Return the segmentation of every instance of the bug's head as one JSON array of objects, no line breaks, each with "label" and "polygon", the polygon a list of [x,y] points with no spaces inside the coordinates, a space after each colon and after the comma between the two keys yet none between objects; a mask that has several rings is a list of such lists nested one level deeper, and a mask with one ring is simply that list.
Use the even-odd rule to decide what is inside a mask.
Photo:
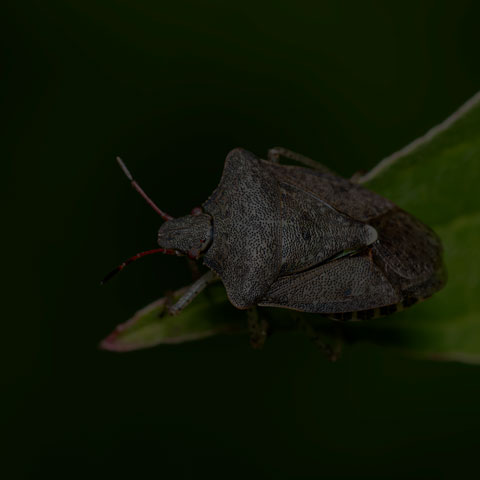
[{"label": "bug's head", "polygon": [[153,249],[138,253],[126,260],[107,275],[102,282],[104,283],[124,269],[124,267],[138,259],[150,254],[159,253],[173,255],[187,255],[191,258],[198,259],[202,252],[208,248],[212,238],[212,218],[207,214],[203,213],[202,208],[194,208],[190,215],[178,218],[174,218],[159,208],[148,196],[134,179],[122,160],[117,156],[117,161],[125,174],[130,181],[132,186],[145,200],[165,222],[158,231],[158,243],[160,248]]},{"label": "bug's head", "polygon": [[163,248],[175,250],[192,258],[198,258],[203,251],[208,247],[211,241],[212,233],[212,227],[211,218],[208,214],[197,212],[197,213],[178,218],[174,218],[164,223],[160,228],[158,234],[158,245]]}]

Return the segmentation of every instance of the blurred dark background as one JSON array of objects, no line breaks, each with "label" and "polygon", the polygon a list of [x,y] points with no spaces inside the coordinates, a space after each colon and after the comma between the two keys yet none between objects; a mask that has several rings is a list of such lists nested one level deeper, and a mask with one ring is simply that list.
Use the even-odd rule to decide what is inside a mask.
[{"label": "blurred dark background", "polygon": [[245,336],[219,338],[125,354],[104,353],[97,348],[98,341],[141,306],[190,281],[185,261],[162,256],[146,258],[101,289],[98,280],[125,257],[154,246],[159,219],[132,190],[113,159],[121,154],[146,191],[171,215],[182,215],[206,199],[218,182],[226,153],[238,145],[263,155],[270,146],[283,145],[319,160],[345,175],[367,168],[441,121],[480,88],[478,3],[474,1],[364,2],[317,1],[115,1],[65,0],[3,2],[1,85],[3,202],[5,222],[2,266],[7,287],[6,309],[2,324],[2,405],[0,416],[7,478],[84,478],[88,477],[187,478],[466,478],[470,468],[478,468],[480,416],[480,368],[472,366],[412,359],[382,348],[363,345],[347,348],[341,361],[330,365],[306,338],[293,334],[274,335],[261,352],[251,350]]}]

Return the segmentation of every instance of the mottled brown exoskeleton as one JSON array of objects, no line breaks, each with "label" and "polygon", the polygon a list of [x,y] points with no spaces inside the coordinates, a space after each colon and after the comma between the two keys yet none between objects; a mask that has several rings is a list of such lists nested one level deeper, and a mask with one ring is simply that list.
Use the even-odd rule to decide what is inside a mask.
[{"label": "mottled brown exoskeleton", "polygon": [[[209,271],[192,284],[189,290],[170,309],[170,314],[178,313],[212,281],[219,279],[223,282],[230,302],[238,309],[253,309],[257,306],[278,307],[326,315],[339,320],[364,319],[392,313],[428,297],[441,288],[445,281],[441,243],[433,231],[417,219],[388,200],[349,180],[339,177],[317,162],[278,146],[268,152],[268,160],[264,160],[241,148],[234,149],[227,156],[219,185],[201,208],[195,208],[190,215],[174,219],[157,208],[133,179],[122,163],[122,167],[134,186],[166,221],[158,231],[159,249],[135,255],[113,272],[118,271],[130,261],[148,253],[159,252],[201,258]],[[249,315],[253,344],[261,344],[266,336],[266,324],[255,315]],[[285,165],[278,163],[280,155],[308,166]]]}]

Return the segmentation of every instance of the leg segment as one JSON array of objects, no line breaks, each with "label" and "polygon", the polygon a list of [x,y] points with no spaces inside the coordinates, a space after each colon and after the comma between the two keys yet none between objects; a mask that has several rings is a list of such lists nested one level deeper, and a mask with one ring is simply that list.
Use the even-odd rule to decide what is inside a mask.
[{"label": "leg segment", "polygon": [[201,275],[197,262],[187,256],[186,258],[188,266],[192,275],[192,280],[194,281],[198,280],[201,276]]},{"label": "leg segment", "polygon": [[250,307],[247,312],[248,330],[250,337],[250,342],[252,347],[256,349],[262,348],[268,335],[268,324],[267,320],[260,315],[256,306]]},{"label": "leg segment", "polygon": [[309,158],[303,155],[282,147],[276,147],[269,149],[267,159],[272,162],[278,163],[281,156],[298,162],[303,164],[313,169],[326,173],[333,173],[329,169],[320,163]]},{"label": "leg segment", "polygon": [[218,277],[213,271],[209,271],[206,273],[193,283],[185,293],[173,306],[169,307],[169,312],[171,316],[177,314],[190,304],[191,301],[202,291],[211,283],[218,279]]},{"label": "leg segment", "polygon": [[294,318],[296,321],[299,329],[305,333],[310,339],[321,351],[327,358],[329,360],[333,362],[339,359],[342,349],[342,339],[341,332],[339,329],[334,336],[333,341],[329,343],[328,340],[330,340],[327,336],[323,335],[316,330],[308,320],[302,314],[294,314]]},{"label": "leg segment", "polygon": [[360,171],[355,172],[350,179],[350,182],[357,184],[361,184],[362,182],[362,178],[366,175],[367,171],[363,170],[358,170]]}]

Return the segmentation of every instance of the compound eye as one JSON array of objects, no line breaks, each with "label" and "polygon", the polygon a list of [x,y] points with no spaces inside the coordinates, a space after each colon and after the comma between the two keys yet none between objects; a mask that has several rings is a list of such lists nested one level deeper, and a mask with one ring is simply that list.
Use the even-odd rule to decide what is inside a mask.
[{"label": "compound eye", "polygon": [[202,209],[200,208],[202,207],[194,207],[191,211],[191,215],[196,216],[197,216],[203,213]]}]

